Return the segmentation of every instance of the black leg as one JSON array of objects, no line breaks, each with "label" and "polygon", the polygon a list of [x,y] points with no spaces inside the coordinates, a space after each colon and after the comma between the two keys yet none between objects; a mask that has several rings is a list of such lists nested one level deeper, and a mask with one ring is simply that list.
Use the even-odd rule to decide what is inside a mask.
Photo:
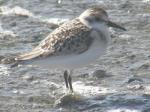
[{"label": "black leg", "polygon": [[73,92],[72,83],[72,79],[70,75],[68,77],[69,88],[71,92]]},{"label": "black leg", "polygon": [[67,71],[67,69],[64,73],[64,77],[67,90],[68,89],[72,92],[73,92],[72,81],[72,77],[71,79],[72,70],[69,75]]},{"label": "black leg", "polygon": [[67,69],[64,73],[64,77],[66,86],[67,89],[68,87],[68,74]]}]

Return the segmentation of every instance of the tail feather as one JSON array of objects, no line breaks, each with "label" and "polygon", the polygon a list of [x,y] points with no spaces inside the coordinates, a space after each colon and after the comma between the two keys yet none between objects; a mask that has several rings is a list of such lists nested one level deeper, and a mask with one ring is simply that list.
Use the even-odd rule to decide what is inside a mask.
[{"label": "tail feather", "polygon": [[41,50],[34,50],[28,53],[22,54],[15,57],[3,57],[0,59],[0,63],[10,65],[10,67],[15,67],[19,64],[24,64],[22,63],[29,62],[27,61],[38,57],[41,56],[42,53]]},{"label": "tail feather", "polygon": [[34,50],[28,53],[22,54],[17,57],[16,56],[16,60],[22,61],[27,60],[33,59],[40,56],[42,54],[41,50]]}]

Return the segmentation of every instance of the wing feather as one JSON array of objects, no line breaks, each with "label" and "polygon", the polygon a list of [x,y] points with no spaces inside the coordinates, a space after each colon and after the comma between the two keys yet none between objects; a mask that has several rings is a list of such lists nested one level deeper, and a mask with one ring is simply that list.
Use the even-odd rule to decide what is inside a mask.
[{"label": "wing feather", "polygon": [[76,18],[71,21],[68,22],[62,25],[58,28],[55,30],[50,34],[34,49],[31,52],[19,55],[16,59],[19,60],[28,60],[40,57],[45,57],[53,55],[65,55],[72,54],[74,53],[79,54],[87,50],[91,43],[92,43],[90,35],[90,29],[88,28],[79,21],[80,20]]},{"label": "wing feather", "polygon": [[32,59],[38,57],[42,54],[42,51],[40,50],[33,50],[33,51],[19,55],[16,59],[17,60],[23,60],[21,61],[26,60]]}]

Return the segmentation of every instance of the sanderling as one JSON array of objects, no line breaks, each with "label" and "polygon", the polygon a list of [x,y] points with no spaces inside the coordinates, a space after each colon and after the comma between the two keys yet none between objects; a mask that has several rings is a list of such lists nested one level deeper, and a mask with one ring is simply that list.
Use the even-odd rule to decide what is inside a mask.
[{"label": "sanderling", "polygon": [[[106,52],[106,49],[111,39],[110,34],[108,28],[109,26],[112,27],[118,28],[123,30],[127,30],[126,29],[119,25],[109,20],[107,12],[103,9],[98,7],[94,7],[86,10],[78,17],[75,18],[65,23],[56,29],[52,32],[36,47],[30,52],[22,54],[14,58],[16,62],[17,60],[17,64],[20,63],[28,62],[34,65],[38,65],[39,67],[48,68],[62,68],[71,70],[79,67],[87,65],[93,62],[102,55]],[[73,92],[71,78],[70,74],[66,71],[65,70],[64,75],[66,86],[68,88]]]}]

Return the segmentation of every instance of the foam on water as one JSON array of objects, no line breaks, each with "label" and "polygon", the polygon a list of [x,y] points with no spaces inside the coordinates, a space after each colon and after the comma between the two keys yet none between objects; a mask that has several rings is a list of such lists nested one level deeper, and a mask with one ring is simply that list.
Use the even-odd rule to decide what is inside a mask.
[{"label": "foam on water", "polygon": [[0,64],[0,75],[9,75],[10,73],[10,72],[7,66]]},{"label": "foam on water", "polygon": [[143,2],[150,2],[150,0],[143,0]]},{"label": "foam on water", "polygon": [[25,9],[18,6],[13,7],[15,8],[10,8],[6,6],[2,6],[1,8],[0,6],[1,14],[6,15],[14,14],[19,15],[29,16],[33,16],[33,14],[29,11]]},{"label": "foam on water", "polygon": [[50,23],[58,24],[63,23],[69,20],[68,18],[47,18],[45,19],[41,17],[42,19],[42,21]]},{"label": "foam on water", "polygon": [[139,110],[132,109],[122,108],[116,108],[118,109],[113,109],[106,111],[109,112],[142,112]]},{"label": "foam on water", "polygon": [[91,97],[89,96],[104,94],[113,93],[118,92],[116,90],[111,88],[111,89],[103,87],[88,85],[87,86],[84,82],[78,81],[77,81],[72,84],[75,91],[75,93],[77,93],[87,97]]}]

